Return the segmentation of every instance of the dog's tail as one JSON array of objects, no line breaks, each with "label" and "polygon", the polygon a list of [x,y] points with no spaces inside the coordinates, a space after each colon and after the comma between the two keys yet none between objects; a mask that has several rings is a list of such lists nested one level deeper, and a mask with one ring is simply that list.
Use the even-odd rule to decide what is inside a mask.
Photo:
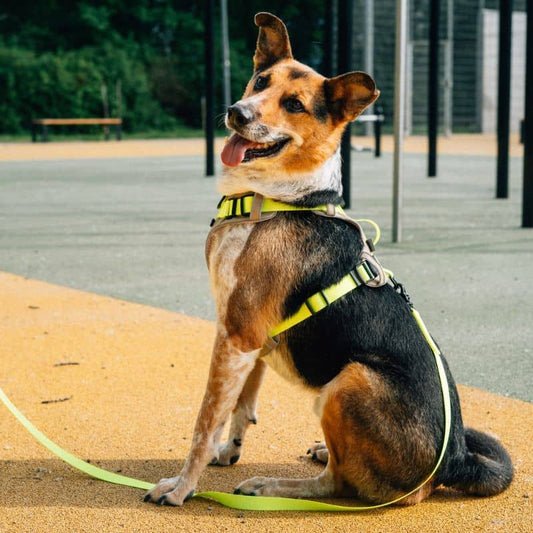
[{"label": "dog's tail", "polygon": [[469,428],[465,428],[465,437],[467,450],[464,458],[464,462],[459,469],[457,477],[458,481],[451,486],[465,493],[477,496],[490,496],[498,494],[506,489],[510,484],[513,478],[514,471],[510,456],[498,439],[485,433]]}]

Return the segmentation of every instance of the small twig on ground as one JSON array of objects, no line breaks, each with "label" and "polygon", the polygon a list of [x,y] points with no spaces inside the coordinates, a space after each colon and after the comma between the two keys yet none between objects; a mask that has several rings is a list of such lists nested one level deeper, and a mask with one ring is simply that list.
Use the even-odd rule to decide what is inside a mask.
[{"label": "small twig on ground", "polygon": [[65,361],[67,362],[58,362],[53,365],[54,367],[67,366],[71,366],[78,365],[81,363],[77,362],[71,362]]},{"label": "small twig on ground", "polygon": [[72,397],[72,395],[69,396],[61,398],[47,400],[43,400],[42,399],[41,404],[45,404],[56,403],[67,401],[71,399]]}]

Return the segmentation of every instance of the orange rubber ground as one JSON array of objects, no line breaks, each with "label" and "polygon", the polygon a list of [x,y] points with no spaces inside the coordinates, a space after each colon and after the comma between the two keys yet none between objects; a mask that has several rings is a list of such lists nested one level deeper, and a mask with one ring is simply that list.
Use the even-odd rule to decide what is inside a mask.
[{"label": "orange rubber ground", "polygon": [[[153,482],[177,472],[189,449],[194,420],[204,390],[214,329],[212,323],[166,311],[72,290],[0,272],[0,387],[41,431],[67,450],[102,467]],[[159,507],[142,503],[143,492],[91,479],[60,462],[30,436],[0,404],[0,533],[37,532],[232,532],[479,532],[530,533],[533,529],[531,504],[533,475],[533,405],[475,389],[460,387],[465,422],[477,428],[498,434],[511,453],[516,469],[516,478],[509,490],[497,497],[482,499],[469,497],[444,489],[415,507],[399,507],[357,514],[266,513],[236,511],[202,500],[191,500],[182,508]],[[230,491],[240,481],[254,475],[289,476],[313,476],[321,469],[304,456],[308,446],[321,437],[318,421],[312,413],[312,397],[281,380],[270,370],[260,397],[259,424],[250,429],[240,463],[230,468],[209,467],[197,488]]]}]

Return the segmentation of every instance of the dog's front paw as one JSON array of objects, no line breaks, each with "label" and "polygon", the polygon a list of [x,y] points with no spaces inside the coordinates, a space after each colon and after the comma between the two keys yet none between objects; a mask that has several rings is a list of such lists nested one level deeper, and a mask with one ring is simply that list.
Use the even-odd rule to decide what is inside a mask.
[{"label": "dog's front paw", "polygon": [[227,466],[235,464],[240,458],[242,443],[241,439],[236,439],[227,442],[219,447],[218,456],[213,458],[210,464],[217,466]]},{"label": "dog's front paw", "polygon": [[313,460],[324,464],[327,464],[329,457],[329,452],[325,443],[321,441],[320,443],[316,443],[308,449],[307,454],[311,456]]},{"label": "dog's front paw", "polygon": [[194,494],[194,488],[188,483],[186,479],[181,476],[176,476],[178,477],[161,479],[156,486],[151,489],[144,497],[144,502],[149,502],[156,503],[160,505],[180,506]]},{"label": "dog's front paw", "polygon": [[254,477],[239,484],[233,493],[251,496],[271,496],[276,495],[277,481],[275,478],[259,477]]}]

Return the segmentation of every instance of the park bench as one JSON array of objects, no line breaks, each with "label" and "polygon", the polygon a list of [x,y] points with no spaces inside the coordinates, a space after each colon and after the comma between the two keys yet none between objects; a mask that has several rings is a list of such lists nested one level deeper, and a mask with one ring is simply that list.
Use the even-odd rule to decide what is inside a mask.
[{"label": "park bench", "polygon": [[41,141],[46,143],[47,139],[48,126],[91,125],[99,125],[103,126],[106,140],[109,138],[109,126],[114,125],[115,127],[117,140],[121,140],[121,132],[122,118],[61,118],[57,119],[51,118],[32,119],[32,141],[36,143],[37,137],[37,127],[41,126]]}]

